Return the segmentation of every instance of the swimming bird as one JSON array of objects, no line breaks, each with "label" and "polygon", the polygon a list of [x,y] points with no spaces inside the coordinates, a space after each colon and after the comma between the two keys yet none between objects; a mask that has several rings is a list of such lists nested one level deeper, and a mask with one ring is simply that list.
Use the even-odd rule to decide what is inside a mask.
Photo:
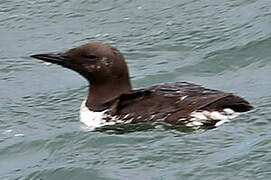
[{"label": "swimming bird", "polygon": [[127,65],[123,56],[118,49],[108,44],[97,42],[90,42],[77,47],[73,48],[61,53],[45,53],[32,55],[31,57],[51,63],[59,65],[77,72],[85,78],[89,83],[89,92],[87,98],[82,104],[80,110],[80,121],[87,125],[96,127],[119,123],[135,123],[161,120],[171,124],[191,126],[200,126],[204,125],[213,126],[217,126],[233,118],[237,113],[249,111],[254,107],[244,99],[233,94],[216,90],[208,89],[196,84],[184,82],[168,83],[160,84],[145,88],[139,89],[132,89]]}]

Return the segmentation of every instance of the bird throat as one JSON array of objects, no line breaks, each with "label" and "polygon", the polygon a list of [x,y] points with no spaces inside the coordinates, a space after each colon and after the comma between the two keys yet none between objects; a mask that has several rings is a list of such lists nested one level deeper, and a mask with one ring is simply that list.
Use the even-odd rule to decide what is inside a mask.
[{"label": "bird throat", "polygon": [[100,86],[96,85],[91,85],[90,83],[88,96],[87,98],[86,105],[90,110],[95,111],[102,111],[106,109],[113,103],[114,99],[118,98],[121,94],[126,93],[132,90],[130,83],[131,82],[127,83],[110,83],[104,84]]}]

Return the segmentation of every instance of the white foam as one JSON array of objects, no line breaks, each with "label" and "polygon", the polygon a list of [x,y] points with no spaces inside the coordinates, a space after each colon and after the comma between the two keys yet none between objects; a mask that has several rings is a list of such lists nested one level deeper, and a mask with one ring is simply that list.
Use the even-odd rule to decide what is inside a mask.
[{"label": "white foam", "polygon": [[44,62],[43,64],[48,65],[46,66],[53,64],[49,62]]},{"label": "white foam", "polygon": [[13,135],[16,137],[23,137],[25,135],[20,133],[18,134]]},{"label": "white foam", "polygon": [[10,130],[6,130],[2,133],[4,134],[7,134],[12,132],[14,130],[8,129]]}]

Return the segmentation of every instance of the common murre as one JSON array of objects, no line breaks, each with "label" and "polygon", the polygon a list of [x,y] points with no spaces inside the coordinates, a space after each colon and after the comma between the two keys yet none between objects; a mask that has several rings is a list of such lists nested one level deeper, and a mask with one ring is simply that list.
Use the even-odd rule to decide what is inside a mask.
[{"label": "common murre", "polygon": [[86,99],[82,104],[80,110],[80,121],[88,126],[97,127],[119,123],[132,123],[162,120],[172,124],[192,126],[199,126],[204,125],[217,126],[235,117],[237,113],[249,111],[253,108],[247,101],[242,98],[229,93],[205,88],[199,85],[185,82],[167,83],[157,85],[142,89],[133,90],[130,81],[128,69],[123,56],[116,48],[104,43],[96,42],[90,42],[62,53],[49,53],[32,55],[31,57],[42,60],[46,62],[57,64],[73,70],[77,72],[87,79],[89,83],[89,93]]}]

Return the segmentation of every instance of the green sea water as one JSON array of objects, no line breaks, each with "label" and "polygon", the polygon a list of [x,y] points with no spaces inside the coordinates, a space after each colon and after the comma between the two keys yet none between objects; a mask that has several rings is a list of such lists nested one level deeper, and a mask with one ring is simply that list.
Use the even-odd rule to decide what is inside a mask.
[{"label": "green sea water", "polygon": [[[271,0],[170,0],[166,1],[158,0],[143,1],[139,0],[24,0],[0,0],[0,180],[7,180],[130,180],[194,180],[261,179],[266,180],[271,178],[271,94]],[[79,121],[79,108],[88,91],[87,82],[76,73],[55,65],[47,65],[28,56],[32,54],[47,52],[59,52],[82,44],[89,41],[105,42],[117,47],[124,55],[128,64],[133,88],[145,87],[164,82],[185,81],[200,84],[206,87],[234,93],[246,99],[256,108],[215,129],[192,131],[180,127],[144,124],[109,127],[92,131],[84,130]]]}]

